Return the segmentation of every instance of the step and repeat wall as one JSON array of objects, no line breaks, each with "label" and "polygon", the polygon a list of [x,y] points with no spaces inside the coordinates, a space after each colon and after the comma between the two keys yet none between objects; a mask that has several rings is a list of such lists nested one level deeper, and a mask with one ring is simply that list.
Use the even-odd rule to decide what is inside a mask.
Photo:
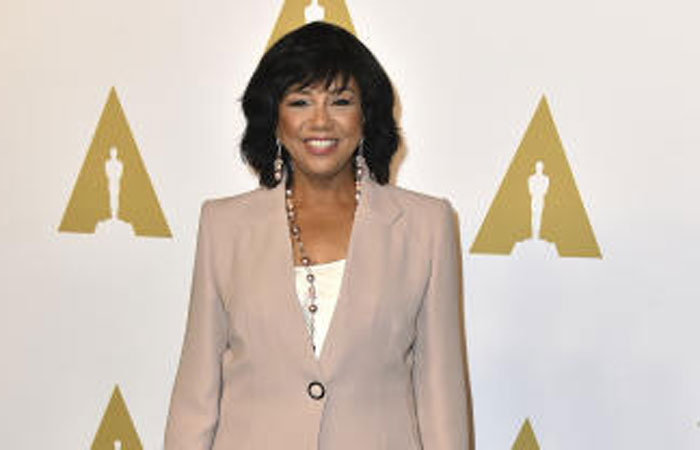
[{"label": "step and repeat wall", "polygon": [[477,448],[487,450],[700,449],[700,289],[696,275],[700,250],[700,45],[699,8],[695,1],[456,1],[356,0],[174,1],[0,0],[0,178],[2,207],[0,269],[0,434],[5,449],[130,450],[161,448],[164,425],[185,326],[199,210],[204,199],[236,194],[256,187],[256,179],[240,160],[238,146],[244,125],[239,99],[263,51],[284,33],[311,20],[326,20],[350,29],[372,49],[394,81],[399,100],[397,114],[405,138],[394,167],[396,185],[450,199],[459,216],[463,257],[466,326]]}]

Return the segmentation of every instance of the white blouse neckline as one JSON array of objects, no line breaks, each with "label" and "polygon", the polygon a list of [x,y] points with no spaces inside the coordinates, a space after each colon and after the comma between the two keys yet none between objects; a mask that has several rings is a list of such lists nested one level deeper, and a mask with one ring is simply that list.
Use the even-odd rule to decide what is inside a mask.
[{"label": "white blouse neckline", "polygon": [[[324,269],[329,268],[334,268],[343,265],[346,261],[346,259],[341,259],[337,260],[324,263],[314,264],[310,266],[312,270]],[[304,266],[294,266],[295,271],[304,271],[306,270]]]}]

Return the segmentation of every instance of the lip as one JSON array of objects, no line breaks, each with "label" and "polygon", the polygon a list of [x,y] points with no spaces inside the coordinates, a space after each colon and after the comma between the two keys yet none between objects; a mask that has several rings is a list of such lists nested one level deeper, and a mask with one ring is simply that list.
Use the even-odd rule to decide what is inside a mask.
[{"label": "lip", "polygon": [[[331,153],[335,151],[338,147],[339,139],[334,138],[312,137],[303,140],[305,148],[308,152],[314,155],[326,155]],[[332,141],[331,145],[323,146],[316,146],[309,143],[312,141]]]}]

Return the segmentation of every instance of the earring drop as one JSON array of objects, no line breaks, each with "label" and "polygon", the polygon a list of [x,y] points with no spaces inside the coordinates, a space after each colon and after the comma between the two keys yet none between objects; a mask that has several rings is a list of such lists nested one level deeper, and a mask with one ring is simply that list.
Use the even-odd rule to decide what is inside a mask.
[{"label": "earring drop", "polygon": [[277,151],[276,156],[274,160],[274,178],[277,182],[281,181],[282,177],[283,162],[282,155],[281,143],[278,137],[276,140]]},{"label": "earring drop", "polygon": [[361,139],[357,151],[355,158],[355,199],[358,204],[361,196],[361,183],[364,171],[364,139]]}]

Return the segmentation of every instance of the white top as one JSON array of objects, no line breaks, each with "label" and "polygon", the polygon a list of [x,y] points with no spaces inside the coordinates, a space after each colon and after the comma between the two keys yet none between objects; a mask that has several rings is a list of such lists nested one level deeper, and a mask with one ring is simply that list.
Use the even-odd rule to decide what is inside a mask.
[{"label": "white top", "polygon": [[[328,331],[333,312],[336,306],[345,266],[345,259],[327,263],[312,265],[311,270],[315,278],[314,283],[317,298],[315,302],[318,307],[317,311],[314,315],[314,341],[316,358],[320,357],[322,346]],[[311,313],[306,309],[309,303],[308,294],[309,283],[306,279],[307,272],[303,266],[295,267],[297,297],[301,304],[308,330],[310,334],[309,326]]]}]

